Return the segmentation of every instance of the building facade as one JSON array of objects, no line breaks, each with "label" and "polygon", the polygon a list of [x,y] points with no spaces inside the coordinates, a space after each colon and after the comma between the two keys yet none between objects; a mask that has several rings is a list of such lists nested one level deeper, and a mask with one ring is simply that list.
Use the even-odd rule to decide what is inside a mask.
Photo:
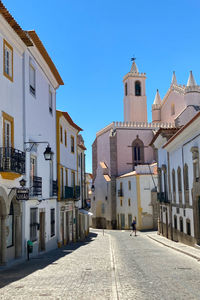
[{"label": "building facade", "polygon": [[[63,84],[61,77],[37,35],[34,31],[26,32],[20,27],[1,2],[0,7],[0,46],[2,71],[0,76],[1,94],[0,116],[2,127],[0,143],[0,194],[0,263],[5,264],[11,260],[27,256],[27,240],[33,241],[33,254],[54,248],[57,239],[56,226],[56,197],[53,198],[52,181],[57,179],[56,166],[56,148],[54,148],[56,141],[55,118],[56,103],[55,92],[58,87]],[[26,187],[29,192],[29,201],[20,201],[18,194],[20,186],[21,179],[26,179]],[[45,161],[43,153],[47,145],[51,146],[55,156],[51,162]],[[50,113],[50,99],[49,90],[52,94],[52,110]]]},{"label": "building facade", "polygon": [[156,131],[161,127],[169,128],[174,126],[174,121],[170,123],[160,121],[149,123],[147,121],[146,99],[145,84],[146,77],[145,73],[139,73],[138,69],[134,60],[130,72],[125,75],[123,79],[124,87],[124,122],[114,122],[104,128],[96,133],[96,138],[93,144],[93,180],[94,190],[92,198],[93,227],[117,228],[117,205],[116,180],[119,176],[127,174],[135,170],[138,165],[151,165],[155,160],[155,152],[149,145]]}]

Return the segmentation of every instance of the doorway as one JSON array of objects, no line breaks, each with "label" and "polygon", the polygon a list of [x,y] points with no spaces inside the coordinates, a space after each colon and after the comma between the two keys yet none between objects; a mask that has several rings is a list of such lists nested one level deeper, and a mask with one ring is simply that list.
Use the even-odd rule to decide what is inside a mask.
[{"label": "doorway", "polygon": [[39,225],[40,223],[39,227],[40,225],[39,230],[39,251],[45,251],[45,212],[40,212],[39,217]]}]

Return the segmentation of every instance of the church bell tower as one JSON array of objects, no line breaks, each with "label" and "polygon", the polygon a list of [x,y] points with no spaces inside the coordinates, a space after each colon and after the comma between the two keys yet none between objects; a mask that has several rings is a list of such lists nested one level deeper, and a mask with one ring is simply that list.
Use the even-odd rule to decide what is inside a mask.
[{"label": "church bell tower", "polygon": [[146,74],[144,73],[139,73],[137,66],[135,62],[135,59],[131,59],[133,60],[132,66],[130,72],[125,75],[123,79],[124,87],[124,121],[127,122],[147,122],[147,108],[146,97],[145,86]]}]

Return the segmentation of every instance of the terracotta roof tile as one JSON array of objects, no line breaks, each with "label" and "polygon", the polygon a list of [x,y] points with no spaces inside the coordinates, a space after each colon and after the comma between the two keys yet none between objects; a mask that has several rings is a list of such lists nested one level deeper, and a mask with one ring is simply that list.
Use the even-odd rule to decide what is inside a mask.
[{"label": "terracotta roof tile", "polygon": [[29,46],[33,46],[33,44],[26,33],[19,25],[15,20],[10,13],[3,4],[1,0],[0,3],[0,13],[4,18],[7,22],[12,28],[24,43],[25,45],[29,47]]}]

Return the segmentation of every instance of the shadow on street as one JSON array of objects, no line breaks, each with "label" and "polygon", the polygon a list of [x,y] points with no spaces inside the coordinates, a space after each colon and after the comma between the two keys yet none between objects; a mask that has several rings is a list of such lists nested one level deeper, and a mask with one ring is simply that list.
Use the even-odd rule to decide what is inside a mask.
[{"label": "shadow on street", "polygon": [[[2,288],[7,285],[19,280],[25,277],[38,270],[40,270],[51,264],[57,264],[57,262],[56,261],[65,256],[72,253],[79,248],[91,242],[96,238],[98,234],[91,232],[90,232],[87,238],[83,241],[78,242],[74,243],[71,243],[58,249],[58,248],[50,251],[46,253],[40,255],[36,257],[30,258],[30,260],[7,268],[8,269],[2,269],[2,271],[0,267],[0,288]],[[23,289],[23,286],[18,287]]]}]

